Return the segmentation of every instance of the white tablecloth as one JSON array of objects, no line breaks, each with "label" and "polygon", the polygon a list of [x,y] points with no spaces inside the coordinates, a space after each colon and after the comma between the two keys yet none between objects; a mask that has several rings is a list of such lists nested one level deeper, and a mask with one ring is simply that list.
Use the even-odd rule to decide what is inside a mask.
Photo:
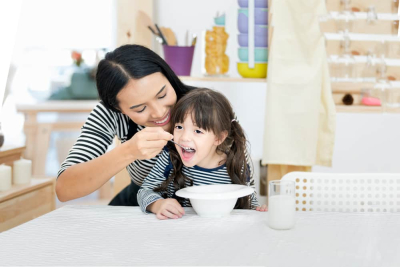
[{"label": "white tablecloth", "polygon": [[272,230],[267,226],[268,214],[254,211],[234,210],[230,216],[218,219],[200,218],[190,208],[182,219],[160,221],[153,215],[145,215],[136,207],[86,206],[66,206],[48,214],[15,228],[0,234],[0,265],[161,265],[175,266],[180,265],[250,265],[282,267],[305,266],[341,267],[350,266],[400,266],[400,214],[334,213],[297,213],[297,221],[294,229],[287,231]]}]

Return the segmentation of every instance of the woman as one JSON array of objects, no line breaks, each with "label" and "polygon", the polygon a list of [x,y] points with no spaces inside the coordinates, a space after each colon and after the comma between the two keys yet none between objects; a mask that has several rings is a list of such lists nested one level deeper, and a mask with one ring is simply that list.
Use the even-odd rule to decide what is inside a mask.
[{"label": "woman", "polygon": [[[183,84],[162,58],[149,49],[138,45],[126,45],[118,48],[114,51],[106,54],[105,58],[99,62],[96,79],[99,96],[101,101],[93,110],[82,128],[80,136],[59,170],[56,186],[56,192],[60,201],[66,201],[82,197],[94,192],[120,171],[126,167],[131,178],[131,184],[124,189],[111,201],[109,205],[138,206],[136,195],[143,181],[154,165],[162,149],[172,137],[168,132],[170,117],[170,111],[180,97],[193,88]],[[122,144],[105,153],[116,135]]]}]

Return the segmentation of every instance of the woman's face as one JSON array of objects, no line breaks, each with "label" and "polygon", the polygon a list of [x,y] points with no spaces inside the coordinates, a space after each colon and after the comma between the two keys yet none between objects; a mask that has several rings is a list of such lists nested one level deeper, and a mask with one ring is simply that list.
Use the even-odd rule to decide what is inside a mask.
[{"label": "woman's face", "polygon": [[175,105],[177,98],[176,92],[164,75],[160,71],[136,80],[131,79],[125,87],[118,93],[117,98],[119,105],[121,111],[137,124],[149,127],[161,127],[165,130],[169,130],[170,114],[171,108]]}]

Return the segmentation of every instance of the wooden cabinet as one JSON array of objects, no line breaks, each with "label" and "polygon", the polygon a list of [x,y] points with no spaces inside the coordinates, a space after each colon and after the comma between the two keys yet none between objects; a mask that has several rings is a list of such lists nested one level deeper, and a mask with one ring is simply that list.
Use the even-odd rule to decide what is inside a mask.
[{"label": "wooden cabinet", "polygon": [[[7,230],[47,213],[55,209],[55,178],[32,178],[28,184],[18,185],[14,185],[8,190],[0,192],[0,232]],[[14,161],[19,159],[24,151],[25,147],[2,147],[0,150],[0,164],[5,164],[12,167]]]},{"label": "wooden cabinet", "polygon": [[0,193],[0,232],[7,230],[47,213],[55,209],[55,178],[33,178],[29,184],[23,185],[13,185],[11,189]]}]

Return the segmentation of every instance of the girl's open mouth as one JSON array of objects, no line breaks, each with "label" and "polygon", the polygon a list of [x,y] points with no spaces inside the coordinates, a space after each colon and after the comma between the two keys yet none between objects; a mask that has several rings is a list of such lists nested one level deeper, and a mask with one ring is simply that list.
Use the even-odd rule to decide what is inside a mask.
[{"label": "girl's open mouth", "polygon": [[182,160],[185,161],[190,161],[193,157],[195,155],[196,151],[195,149],[189,147],[185,147],[185,149],[183,148],[181,148],[181,152]]}]

